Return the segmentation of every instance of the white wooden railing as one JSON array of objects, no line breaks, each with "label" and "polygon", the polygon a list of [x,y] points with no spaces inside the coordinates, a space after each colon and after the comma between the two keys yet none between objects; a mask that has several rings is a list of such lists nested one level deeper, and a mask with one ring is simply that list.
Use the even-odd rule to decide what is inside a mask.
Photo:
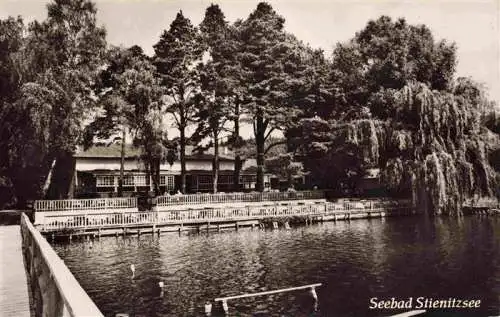
[{"label": "white wooden railing", "polygon": [[126,198],[108,198],[86,199],[78,199],[56,200],[38,200],[34,202],[34,208],[35,212],[57,211],[66,210],[93,210],[112,209],[135,208],[137,207],[137,197],[128,197]]},{"label": "white wooden railing", "polygon": [[295,192],[271,192],[239,193],[229,193],[207,194],[197,194],[179,195],[161,196],[157,197],[157,206],[186,205],[206,204],[217,203],[251,202],[278,201],[293,200],[316,199],[321,199],[325,198],[325,193],[322,191],[297,191]]},{"label": "white wooden railing", "polygon": [[217,208],[185,210],[171,211],[162,211],[158,212],[158,220],[159,224],[195,222],[220,221],[248,220],[275,217],[322,214],[326,212],[326,205],[324,204],[311,204],[301,205],[283,204],[256,206],[235,207]]},{"label": "white wooden railing", "polygon": [[139,225],[143,224],[147,225],[157,223],[157,214],[152,212],[119,212],[115,213],[105,212],[97,212],[99,213],[85,214],[72,213],[64,215],[56,214],[51,214],[46,216],[43,223],[37,225],[41,231],[65,230],[78,229],[106,228],[113,227],[119,227],[131,225]]},{"label": "white wooden railing", "polygon": [[35,316],[72,317],[80,317],[89,316],[102,317],[104,316],[89,297],[63,262],[45,239],[33,226],[30,222],[27,216],[23,213],[21,219],[21,228],[23,252],[24,258],[27,266],[29,283],[32,289],[34,309]]},{"label": "white wooden railing", "polygon": [[95,212],[89,213],[85,212],[45,213],[42,222],[36,224],[41,231],[78,230],[83,229],[114,228],[126,226],[146,226],[191,223],[198,223],[260,219],[278,217],[311,216],[331,215],[354,212],[374,212],[411,207],[405,203],[372,203],[366,208],[360,205],[356,207],[347,204],[348,209],[342,204],[326,202],[302,203],[285,203],[281,202],[256,205],[233,207],[207,208],[137,212]]},{"label": "white wooden railing", "polygon": [[463,204],[464,207],[479,208],[500,208],[500,201],[498,198],[492,197],[479,197],[475,198],[469,198],[464,201]]}]

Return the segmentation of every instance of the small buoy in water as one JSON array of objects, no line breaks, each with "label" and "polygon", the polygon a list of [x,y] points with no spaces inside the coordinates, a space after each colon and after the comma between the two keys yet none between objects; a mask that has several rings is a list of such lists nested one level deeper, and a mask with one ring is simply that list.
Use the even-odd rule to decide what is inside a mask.
[{"label": "small buoy in water", "polygon": [[210,316],[212,311],[212,305],[211,303],[207,301],[205,304],[204,309],[205,307],[205,314],[208,316]]},{"label": "small buoy in water", "polygon": [[161,289],[165,288],[164,287],[164,282],[162,281],[161,280],[158,284]]},{"label": "small buoy in water", "polygon": [[135,275],[135,265],[133,264],[131,264],[130,267],[132,273],[132,277],[136,276]]}]

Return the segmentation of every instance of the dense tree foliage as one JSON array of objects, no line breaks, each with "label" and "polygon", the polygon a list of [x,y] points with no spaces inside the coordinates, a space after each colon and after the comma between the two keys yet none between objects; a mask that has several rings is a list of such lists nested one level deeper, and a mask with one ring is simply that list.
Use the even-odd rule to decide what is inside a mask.
[{"label": "dense tree foliage", "polygon": [[338,44],[334,52],[331,79],[335,88],[333,99],[335,107],[331,107],[332,115],[338,119],[348,120],[355,118],[363,107],[369,107],[372,114],[385,120],[390,114],[390,110],[379,100],[391,96],[391,90],[397,90],[401,89],[410,82],[418,82],[426,84],[432,90],[446,90],[452,86],[456,63],[456,47],[443,41],[435,42],[430,30],[425,25],[409,26],[403,18],[393,22],[388,16],[383,16],[375,21],[369,21],[365,28],[356,34],[354,38],[346,43]]},{"label": "dense tree foliage", "polygon": [[85,145],[92,145],[95,137],[102,139],[108,139],[113,137],[120,140],[122,145],[121,164],[118,192],[122,193],[124,166],[125,146],[127,131],[132,137],[132,142],[142,150],[145,167],[148,175],[151,173],[155,192],[159,194],[160,168],[160,163],[166,160],[169,152],[167,138],[162,116],[162,104],[163,90],[160,84],[160,80],[156,73],[156,69],[139,47],[134,46],[128,49],[118,48],[111,48],[108,53],[108,59],[107,66],[102,69],[96,87],[102,109],[101,114],[95,117],[93,121],[87,126],[86,131]]},{"label": "dense tree foliage", "polygon": [[[22,59],[22,50],[24,43],[25,26],[21,18],[9,18],[0,22],[0,68],[0,205],[16,203],[16,199],[24,200],[27,195],[36,193],[37,187],[28,185],[35,183],[39,184],[40,180],[34,177],[31,180],[28,176],[33,176],[33,171],[37,169],[36,163],[30,164],[26,156],[35,156],[37,148],[36,142],[28,142],[35,132],[29,121],[37,119],[29,116],[29,109],[24,109],[16,105],[16,100],[22,86],[22,68],[24,67]],[[19,179],[23,172],[28,172],[25,178]],[[21,193],[21,187],[27,193]]]},{"label": "dense tree foliage", "polygon": [[323,175],[322,185],[339,189],[363,175],[367,168],[379,166],[382,170],[382,179],[391,195],[412,197],[416,208],[434,213],[453,213],[460,210],[461,204],[467,197],[492,196],[498,186],[498,175],[491,166],[489,156],[498,146],[498,139],[481,121],[487,121],[493,127],[491,116],[484,115],[491,106],[480,87],[469,79],[453,77],[456,63],[455,47],[443,41],[435,43],[429,30],[424,26],[410,26],[403,20],[393,21],[386,16],[371,22],[348,43],[338,45],[334,53],[330,81],[331,101],[324,105],[325,110],[316,113],[316,117],[302,119],[300,133],[292,134],[291,143],[298,147],[306,165],[320,181]]},{"label": "dense tree foliage", "polygon": [[2,118],[6,123],[2,124],[2,146],[7,146],[2,163],[2,169],[5,174],[2,178],[13,194],[11,204],[15,198],[21,205],[27,199],[43,196],[48,189],[51,197],[61,197],[70,185],[66,171],[70,165],[71,156],[81,138],[84,123],[95,104],[91,88],[105,49],[105,31],[96,25],[96,7],[88,0],[56,0],[48,5],[48,18],[42,22],[35,21],[25,28],[20,20],[8,19],[0,24],[7,30],[2,33],[2,60],[2,89],[9,90],[5,95],[2,91]]},{"label": "dense tree foliage", "polygon": [[[116,136],[124,143],[126,134],[142,149],[146,170],[151,174],[158,194],[160,162],[173,161],[176,155],[166,137],[165,118],[171,116],[180,135],[178,142],[181,165],[181,191],[186,192],[186,144],[214,146],[213,191],[217,191],[219,143],[221,139],[236,150],[235,180],[239,180],[240,156],[257,160],[257,190],[264,190],[263,175],[266,170],[292,182],[293,176],[305,171],[318,187],[336,190],[339,195],[356,194],[359,182],[369,169],[380,168],[385,193],[397,197],[411,197],[417,208],[434,214],[458,212],[464,200],[486,196],[500,196],[500,118],[498,105],[489,101],[484,88],[469,78],[456,78],[457,52],[454,44],[436,40],[426,25],[409,25],[403,18],[395,21],[385,16],[370,22],[347,43],[338,43],[330,59],[322,51],[313,49],[285,31],[285,19],[264,1],[245,19],[228,23],[219,5],[210,5],[198,29],[180,11],[154,47],[155,57],[146,57],[140,47],[106,49],[105,31],[96,25],[96,7],[90,0],[55,0],[48,5],[48,19],[25,26],[21,18],[0,20],[0,204],[9,204],[43,196],[47,190],[52,197],[61,197],[69,182],[63,171],[71,168],[70,159],[77,145],[91,146],[95,139]],[[253,125],[254,140],[244,142],[240,136],[240,121]],[[285,139],[273,139],[273,133],[278,130],[284,133]],[[192,126],[193,135],[186,135]]]},{"label": "dense tree foliage", "polygon": [[249,120],[253,127],[257,150],[256,156],[257,162],[257,181],[256,185],[258,192],[264,189],[263,178],[265,158],[265,142],[274,130],[285,130],[290,123],[297,114],[298,108],[293,106],[294,88],[300,87],[302,72],[304,68],[304,55],[305,47],[292,35],[284,31],[284,18],[277,14],[269,4],[261,2],[246,20],[242,21],[238,27],[240,45],[241,49],[237,56],[241,66],[242,77],[241,84],[244,89],[244,112]]}]

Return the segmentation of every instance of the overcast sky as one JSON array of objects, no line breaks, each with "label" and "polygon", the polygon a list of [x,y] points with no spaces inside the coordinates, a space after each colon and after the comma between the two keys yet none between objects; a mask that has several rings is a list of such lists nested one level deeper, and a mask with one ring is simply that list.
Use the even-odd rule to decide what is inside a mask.
[{"label": "overcast sky", "polygon": [[[423,0],[401,1],[363,0],[359,1],[299,0],[269,0],[274,9],[286,19],[286,29],[313,47],[321,47],[330,55],[335,43],[346,41],[365,26],[368,20],[377,18],[381,15],[388,15],[394,18],[404,17],[411,24],[426,24],[432,31],[436,40],[443,39],[456,43],[458,47],[458,75],[471,77],[487,86],[491,98],[500,101],[500,0],[439,1]],[[157,42],[162,31],[168,28],[179,9],[196,25],[201,22],[206,8],[212,3],[219,4],[227,19],[233,21],[239,18],[245,19],[255,8],[259,1],[251,0],[96,0],[99,23],[106,27],[108,43],[127,46],[138,44],[149,54],[153,53],[152,45]],[[26,20],[43,20],[46,16],[46,4],[49,0],[0,0],[0,18],[20,15]]]}]

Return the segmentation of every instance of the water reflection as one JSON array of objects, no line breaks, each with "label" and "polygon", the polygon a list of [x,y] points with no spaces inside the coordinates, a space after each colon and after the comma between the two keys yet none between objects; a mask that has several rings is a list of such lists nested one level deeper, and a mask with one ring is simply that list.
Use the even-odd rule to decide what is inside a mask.
[{"label": "water reflection", "polygon": [[[276,231],[244,230],[211,234],[177,235],[102,238],[94,241],[55,245],[56,250],[95,302],[108,317],[120,312],[135,316],[204,316],[204,303],[217,297],[264,291],[319,282],[324,285],[316,290],[319,298],[318,311],[314,313],[311,296],[306,291],[229,301],[230,314],[241,316],[386,316],[395,311],[374,311],[368,309],[370,298],[401,298],[424,296],[436,298],[480,298],[483,303],[480,310],[457,312],[470,316],[485,316],[497,314],[500,307],[500,221],[496,218],[438,218],[409,217],[383,220],[374,219],[321,224]],[[131,278],[130,264],[135,264],[135,277]],[[158,282],[164,282],[163,293]]]}]

